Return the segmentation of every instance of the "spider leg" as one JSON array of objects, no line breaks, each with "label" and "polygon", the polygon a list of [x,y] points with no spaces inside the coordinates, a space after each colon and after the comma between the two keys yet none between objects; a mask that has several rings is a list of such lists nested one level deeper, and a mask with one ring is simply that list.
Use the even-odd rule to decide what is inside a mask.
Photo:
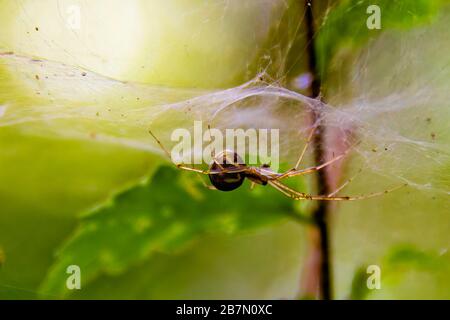
[{"label": "spider leg", "polygon": [[320,165],[315,166],[300,170],[290,169],[292,170],[287,171],[284,173],[280,174],[273,179],[277,180],[280,180],[288,177],[292,177],[306,174],[317,171],[325,167],[330,165],[346,156],[349,152],[350,148],[343,153]]},{"label": "spider leg", "polygon": [[160,147],[168,157],[170,160],[171,158],[171,156],[167,149],[165,148],[161,142],[153,133],[150,129],[148,130],[150,134],[154,139]]},{"label": "spider leg", "polygon": [[210,190],[217,190],[217,188],[211,185],[209,185],[205,182],[200,173],[196,173],[198,174],[196,175],[200,181],[203,187],[204,187]]},{"label": "spider leg", "polygon": [[[208,131],[207,131],[209,135],[209,136],[211,140],[211,127],[209,123],[207,126]],[[215,155],[215,149],[212,149],[211,152],[211,158],[214,159]]]},{"label": "spider leg", "polygon": [[201,174],[209,175],[211,174],[215,174],[234,173],[239,173],[244,172],[248,170],[248,168],[234,169],[236,168],[224,168],[220,170],[215,171],[207,170],[203,170],[192,167],[187,166],[183,164],[176,164],[176,167],[183,170],[195,172]]},{"label": "spider leg", "polygon": [[296,163],[295,167],[280,175],[269,170],[265,169],[261,167],[258,169],[262,172],[261,173],[268,177],[270,179],[282,179],[288,176],[293,172],[297,171],[297,170],[300,165],[302,161],[316,129],[317,129],[317,125],[314,125],[308,136],[307,140],[299,157]]},{"label": "spider leg", "polygon": [[[176,167],[183,170],[191,171],[196,172],[202,174],[208,174],[210,173],[208,169],[207,171],[194,168],[193,166],[191,167],[186,166],[184,163],[179,163],[181,164],[176,164]],[[169,152],[164,146],[161,142],[153,133],[150,129],[148,130],[150,134],[161,148],[167,156],[170,160],[171,158],[171,156]]]},{"label": "spider leg", "polygon": [[276,183],[276,181],[268,181],[268,184],[275,188],[275,189],[279,191],[285,195],[291,198],[294,198],[294,195],[292,193],[285,190],[281,187],[281,183]]},{"label": "spider leg", "polygon": [[[213,174],[234,173],[238,173],[247,171],[248,169],[247,167],[239,168],[240,169],[232,168],[225,168],[219,164],[220,170],[215,171],[207,170],[203,170],[195,168],[193,165],[189,166],[183,163],[179,163],[181,164],[175,164],[177,168],[188,171],[196,172],[196,173],[208,175]],[[157,137],[153,134],[151,130],[149,130],[149,132],[161,148],[169,158],[171,160],[171,156],[167,149],[166,149]]]},{"label": "spider leg", "polygon": [[[219,163],[220,162],[215,159],[215,149],[212,149],[211,152],[211,158],[214,163],[218,165],[218,167],[222,170],[224,170],[224,167]],[[211,127],[209,123],[207,126],[207,131],[209,135],[209,136],[211,140]]]},{"label": "spider leg", "polygon": [[183,164],[176,164],[176,167],[183,170],[189,171],[196,172],[200,174],[210,175],[211,174],[215,174],[234,173],[240,173],[248,171],[248,168],[234,169],[236,168],[224,168],[220,170],[215,171],[207,170],[203,170],[192,167],[187,166]]},{"label": "spider leg", "polygon": [[201,174],[209,174],[212,173],[208,170],[205,170],[197,169],[193,167],[189,167],[183,164],[176,164],[176,167],[183,170],[195,172]]},{"label": "spider leg", "polygon": [[283,184],[278,181],[273,180],[268,183],[273,187],[287,196],[296,200],[309,200],[332,201],[349,201],[360,200],[380,196],[396,190],[407,185],[408,184],[403,184],[381,192],[372,193],[367,195],[351,196],[338,196],[316,195],[310,195],[305,193],[299,192]]},{"label": "spider leg", "polygon": [[[181,163],[179,164],[175,164],[177,168],[188,171],[191,171],[196,172],[200,174],[213,174],[217,172],[212,172],[209,170],[203,170],[194,168],[193,166],[189,167],[184,164],[185,163]],[[161,148],[168,157],[170,159],[171,159],[171,155],[161,142],[153,133],[149,128],[149,132],[150,134]]]},{"label": "spider leg", "polygon": [[309,145],[315,132],[317,128],[317,125],[314,125],[308,136],[307,140],[299,157],[294,168],[291,170],[297,170],[301,163]]},{"label": "spider leg", "polygon": [[343,189],[350,183],[351,183],[358,174],[361,173],[362,169],[360,169],[354,176],[350,178],[346,181],[339,187],[335,190],[329,194],[327,195],[329,196],[333,196],[337,194],[337,193]]}]

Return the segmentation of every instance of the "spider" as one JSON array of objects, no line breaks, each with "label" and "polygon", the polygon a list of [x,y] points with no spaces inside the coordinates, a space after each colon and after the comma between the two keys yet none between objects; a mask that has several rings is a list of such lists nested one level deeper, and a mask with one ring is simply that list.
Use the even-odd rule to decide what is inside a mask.
[{"label": "spider", "polygon": [[[357,200],[370,198],[382,195],[394,191],[408,184],[403,184],[384,191],[365,195],[353,196],[336,196],[336,194],[352,181],[353,177],[349,179],[339,187],[331,193],[327,195],[312,195],[295,190],[279,181],[287,178],[309,174],[322,169],[341,159],[348,153],[349,149],[343,153],[321,164],[303,169],[299,169],[301,163],[314,134],[316,128],[314,127],[311,131],[295,166],[291,169],[283,173],[277,173],[272,171],[269,165],[265,164],[258,167],[246,165],[235,151],[225,150],[214,156],[208,170],[203,170],[181,164],[176,164],[176,167],[183,170],[194,172],[208,176],[212,186],[208,186],[203,182],[207,188],[223,191],[231,191],[240,187],[246,178],[252,182],[252,186],[256,184],[264,186],[269,185],[285,195],[295,200],[345,201]],[[149,129],[149,132],[167,156],[171,159],[170,154],[157,137]]]}]

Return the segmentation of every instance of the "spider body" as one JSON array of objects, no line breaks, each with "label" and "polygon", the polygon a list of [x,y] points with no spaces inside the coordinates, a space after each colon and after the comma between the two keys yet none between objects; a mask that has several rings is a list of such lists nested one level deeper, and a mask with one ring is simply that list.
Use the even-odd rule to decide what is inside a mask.
[{"label": "spider body", "polygon": [[[236,189],[241,186],[246,178],[257,184],[263,185],[267,185],[269,178],[263,174],[259,168],[245,165],[240,156],[235,151],[225,150],[217,155],[213,160],[209,168],[210,175],[208,175],[211,183],[217,190],[224,191],[231,191]],[[268,168],[268,165],[263,165],[262,168]]]},{"label": "spider body", "polygon": [[221,191],[231,191],[241,186],[245,179],[245,171],[247,167],[237,153],[227,150],[225,150],[217,155],[213,160],[208,171],[212,172],[208,175],[210,180],[210,181],[215,188]]},{"label": "spider body", "polygon": [[269,175],[267,174],[273,174],[272,173],[267,165],[263,165],[261,168],[253,167],[248,167],[247,172],[246,170],[245,176],[254,183],[262,185],[267,185],[270,179],[271,179]]}]

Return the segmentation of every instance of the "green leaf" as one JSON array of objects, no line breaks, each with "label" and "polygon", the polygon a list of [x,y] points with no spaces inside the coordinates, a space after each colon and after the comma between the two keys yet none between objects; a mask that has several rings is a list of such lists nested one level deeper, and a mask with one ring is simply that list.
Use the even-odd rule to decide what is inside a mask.
[{"label": "green leaf", "polygon": [[116,275],[121,273],[131,266],[141,262],[156,252],[173,252],[184,248],[203,234],[232,234],[275,223],[284,217],[295,214],[291,200],[273,190],[260,188],[250,191],[247,185],[233,192],[226,193],[207,189],[196,180],[196,175],[192,173],[182,173],[172,168],[162,167],[155,175],[150,183],[137,186],[117,196],[113,202],[84,216],[78,229],[68,242],[60,249],[55,263],[41,287],[41,291],[47,295],[58,296],[67,294],[66,285],[66,268],[73,264],[81,267],[82,287],[96,278],[99,274],[104,273]]},{"label": "green leaf", "polygon": [[[320,28],[316,42],[318,57],[319,69],[323,73],[323,77],[326,77],[333,59],[339,50],[345,50],[349,52],[363,46],[371,39],[378,37],[383,32],[390,29],[408,29],[424,23],[430,22],[446,1],[412,0],[346,0],[340,2],[337,6],[325,14],[323,24]],[[369,30],[366,25],[366,21],[370,15],[366,11],[370,5],[379,5],[381,13],[381,30]]]},{"label": "green leaf", "polygon": [[361,266],[354,273],[351,285],[350,298],[352,300],[361,300],[367,297],[369,290],[366,283],[367,279],[366,267],[365,266]]},{"label": "green leaf", "polygon": [[448,255],[443,254],[439,254],[431,252],[422,251],[417,249],[412,246],[404,245],[406,246],[400,246],[394,249],[387,258],[386,263],[396,269],[394,271],[400,271],[405,268],[412,268],[420,270],[431,271],[438,271],[450,267],[450,261]]}]

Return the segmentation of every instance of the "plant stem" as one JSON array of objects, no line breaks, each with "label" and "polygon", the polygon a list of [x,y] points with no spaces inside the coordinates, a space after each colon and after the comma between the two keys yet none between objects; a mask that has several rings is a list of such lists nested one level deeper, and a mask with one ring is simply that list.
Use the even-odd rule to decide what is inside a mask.
[{"label": "plant stem", "polygon": [[[316,297],[327,300],[332,299],[332,275],[329,230],[329,214],[331,210],[330,202],[326,201],[319,201],[318,205],[313,213],[313,217],[315,224],[314,229],[310,230],[309,235],[310,241],[309,264],[307,264],[303,280],[307,283],[303,294]],[[312,0],[305,0],[305,20],[307,36],[308,66],[313,78],[311,86],[311,96],[317,99],[320,95],[321,87],[321,79],[318,70],[314,40],[315,31]],[[316,164],[322,163],[325,158],[325,137],[326,129],[324,125],[320,124],[321,114],[320,108],[313,113],[313,123],[319,123],[317,130],[312,142],[314,149],[314,156]],[[319,170],[317,176],[317,184],[319,194],[330,194],[326,170]]]}]

